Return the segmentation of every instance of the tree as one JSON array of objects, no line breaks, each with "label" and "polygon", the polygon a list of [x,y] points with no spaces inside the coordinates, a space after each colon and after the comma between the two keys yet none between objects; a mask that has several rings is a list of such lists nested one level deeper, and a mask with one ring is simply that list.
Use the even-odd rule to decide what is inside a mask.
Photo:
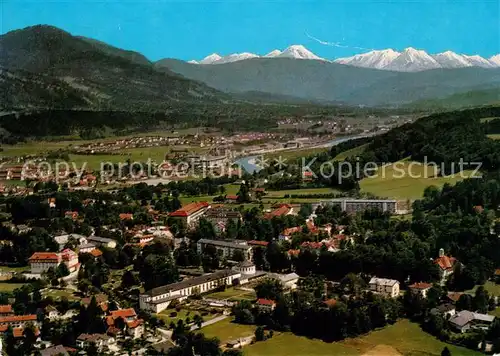
[{"label": "tree", "polygon": [[126,270],[123,275],[122,278],[121,284],[122,288],[127,289],[128,289],[138,284],[138,283],[137,279],[132,271],[128,270]]},{"label": "tree", "polygon": [[266,278],[258,284],[255,288],[256,293],[258,298],[262,298],[266,299],[275,300],[275,301],[280,299],[283,293],[283,287],[280,281],[276,279],[272,278]]},{"label": "tree", "polygon": [[451,352],[449,351],[448,347],[445,346],[442,351],[441,354],[441,356],[451,356]]},{"label": "tree", "polygon": [[59,278],[68,276],[70,273],[70,272],[66,264],[62,262],[57,266],[56,272],[56,276]]},{"label": "tree", "polygon": [[255,340],[257,341],[261,341],[265,340],[264,328],[262,326],[258,326],[255,331]]},{"label": "tree", "polygon": [[203,323],[203,319],[200,314],[195,314],[193,318],[193,320],[194,324],[198,326],[199,329],[201,329]]}]

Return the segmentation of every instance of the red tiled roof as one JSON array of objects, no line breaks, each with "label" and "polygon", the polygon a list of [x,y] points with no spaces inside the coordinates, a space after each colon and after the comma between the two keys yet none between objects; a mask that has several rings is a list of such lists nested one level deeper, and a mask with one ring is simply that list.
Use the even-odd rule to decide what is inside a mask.
[{"label": "red tiled roof", "polygon": [[336,299],[327,299],[329,300],[325,300],[324,303],[325,304],[329,307],[332,307],[336,305],[337,301]]},{"label": "red tiled roof", "polygon": [[238,196],[236,195],[226,195],[226,199],[229,200],[237,200],[238,198]]},{"label": "red tiled roof", "polygon": [[266,241],[251,240],[247,242],[248,245],[261,246],[265,247],[266,246],[270,243]]},{"label": "red tiled roof", "polygon": [[97,249],[92,249],[94,250],[90,251],[90,254],[94,256],[95,257],[99,257],[103,255],[101,254],[103,254],[101,250]]},{"label": "red tiled roof", "polygon": [[284,229],[282,233],[282,235],[287,236],[289,236],[293,234],[294,233],[300,232],[302,231],[302,227],[300,226],[296,226],[298,227],[293,227]]},{"label": "red tiled roof", "polygon": [[20,315],[6,316],[0,317],[0,324],[6,324],[14,322],[25,322],[36,321],[37,319],[37,315],[33,314],[29,314],[31,315]]},{"label": "red tiled roof", "polygon": [[132,220],[133,218],[133,214],[129,213],[122,213],[118,215],[121,220]]},{"label": "red tiled roof", "polygon": [[138,319],[131,321],[127,322],[127,326],[130,328],[135,328],[141,325],[142,325],[143,321],[142,319]]},{"label": "red tiled roof", "polygon": [[[24,328],[22,327],[15,327],[17,328],[13,328],[13,335],[15,338],[19,338],[24,336]],[[3,333],[7,331],[8,329],[8,325],[0,325],[0,333]],[[35,334],[37,337],[40,333],[40,332],[38,328],[35,328]]]},{"label": "red tiled roof", "polygon": [[189,216],[198,211],[209,206],[209,202],[194,202],[186,205],[174,212],[170,213],[170,216],[177,217],[185,217]]},{"label": "red tiled roof", "polygon": [[273,219],[271,218],[289,214],[292,208],[291,206],[287,204],[283,204],[278,208],[274,210],[269,213],[265,214],[264,217],[266,219]]},{"label": "red tiled roof", "polygon": [[500,269],[496,269],[494,273],[496,277],[497,276],[500,276]]},{"label": "red tiled roof", "polygon": [[0,314],[4,314],[13,313],[12,306],[10,305],[0,305]]},{"label": "red tiled roof", "polygon": [[298,256],[300,254],[300,250],[298,249],[292,249],[288,250],[288,255],[291,256]]},{"label": "red tiled roof", "polygon": [[257,300],[257,304],[262,305],[266,305],[271,306],[277,304],[273,301],[268,299],[261,298]]},{"label": "red tiled roof", "polygon": [[456,262],[456,258],[447,256],[442,256],[437,258],[433,261],[443,270],[447,270],[452,269]]},{"label": "red tiled roof", "polygon": [[483,206],[479,205],[473,207],[475,211],[476,212],[478,213],[482,213],[484,210]]},{"label": "red tiled roof", "polygon": [[32,260],[58,260],[58,254],[54,252],[36,252],[29,258],[30,262]]},{"label": "red tiled roof", "polygon": [[459,300],[460,296],[464,294],[465,293],[459,292],[448,292],[447,297],[454,302],[457,302]]},{"label": "red tiled roof", "polygon": [[427,289],[432,287],[432,284],[427,283],[423,282],[418,282],[420,283],[415,283],[409,286],[409,288],[414,289],[421,289],[419,290]]},{"label": "red tiled roof", "polygon": [[134,309],[132,308],[126,308],[128,309],[123,309],[115,310],[110,312],[112,317],[115,319],[119,317],[123,317],[125,318],[132,317],[136,317],[137,315]]}]

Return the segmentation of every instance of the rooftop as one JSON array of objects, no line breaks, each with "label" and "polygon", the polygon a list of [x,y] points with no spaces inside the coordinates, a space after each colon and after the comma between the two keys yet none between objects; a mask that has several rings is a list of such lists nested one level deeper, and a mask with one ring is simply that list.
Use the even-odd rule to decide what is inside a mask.
[{"label": "rooftop", "polygon": [[168,285],[155,288],[145,292],[144,294],[154,297],[169,293],[170,292],[175,291],[213,281],[223,278],[231,276],[240,275],[240,273],[236,271],[230,270],[221,270],[216,272],[185,280],[180,282],[174,283]]},{"label": "rooftop", "polygon": [[387,286],[392,286],[398,283],[400,283],[396,280],[383,278],[372,277],[369,283],[370,284],[382,285]]},{"label": "rooftop", "polygon": [[191,215],[195,213],[204,208],[208,208],[210,206],[208,202],[192,202],[194,203],[190,203],[171,213],[170,212],[170,216],[177,217],[186,217]]}]

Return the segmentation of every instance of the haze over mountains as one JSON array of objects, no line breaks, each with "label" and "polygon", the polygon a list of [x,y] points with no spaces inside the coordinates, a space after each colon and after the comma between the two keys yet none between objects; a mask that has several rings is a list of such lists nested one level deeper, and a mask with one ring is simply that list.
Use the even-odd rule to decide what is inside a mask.
[{"label": "haze over mountains", "polygon": [[[500,67],[500,54],[487,59],[477,55],[470,56],[455,53],[451,51],[447,51],[433,55],[428,54],[427,52],[410,47],[400,52],[391,49],[381,50],[373,50],[366,53],[360,54],[350,57],[333,60],[336,63],[360,67],[385,70],[412,72],[428,70],[439,68],[458,68],[469,67],[496,68]],[[231,54],[227,56],[221,56],[215,53],[210,55],[199,61],[192,60],[188,63],[199,64],[222,64],[255,58],[283,58],[310,59],[324,61],[329,61],[316,55],[301,45],[292,45],[283,51],[275,50],[263,56],[247,52]]]}]

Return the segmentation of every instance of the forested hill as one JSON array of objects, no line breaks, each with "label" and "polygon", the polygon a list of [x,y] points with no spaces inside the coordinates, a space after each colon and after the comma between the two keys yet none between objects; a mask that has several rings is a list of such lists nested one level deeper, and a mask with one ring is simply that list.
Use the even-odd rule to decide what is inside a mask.
[{"label": "forested hill", "polygon": [[[435,162],[449,168],[455,161],[456,171],[461,158],[465,162],[482,162],[482,170],[495,170],[500,169],[500,142],[492,140],[487,137],[488,130],[494,123],[481,123],[482,118],[500,117],[500,107],[487,107],[460,111],[455,111],[431,115],[393,129],[385,134],[375,137],[360,156],[361,161],[368,162],[386,163],[394,162],[407,158],[419,161]],[[360,145],[366,142],[359,141]],[[349,146],[353,146],[352,141]],[[337,154],[338,148],[335,148]]]},{"label": "forested hill", "polygon": [[[138,53],[122,50],[97,41],[74,36],[69,33],[54,27],[38,25],[0,35],[0,68],[12,78],[7,81],[0,81],[0,92],[6,93],[0,105],[0,109],[25,108],[41,107],[46,108],[72,108],[102,110],[136,110],[149,111],[167,109],[171,103],[188,102],[223,102],[230,97],[201,83],[190,80],[168,71],[158,72],[147,59]],[[67,102],[66,96],[76,99]]]}]

